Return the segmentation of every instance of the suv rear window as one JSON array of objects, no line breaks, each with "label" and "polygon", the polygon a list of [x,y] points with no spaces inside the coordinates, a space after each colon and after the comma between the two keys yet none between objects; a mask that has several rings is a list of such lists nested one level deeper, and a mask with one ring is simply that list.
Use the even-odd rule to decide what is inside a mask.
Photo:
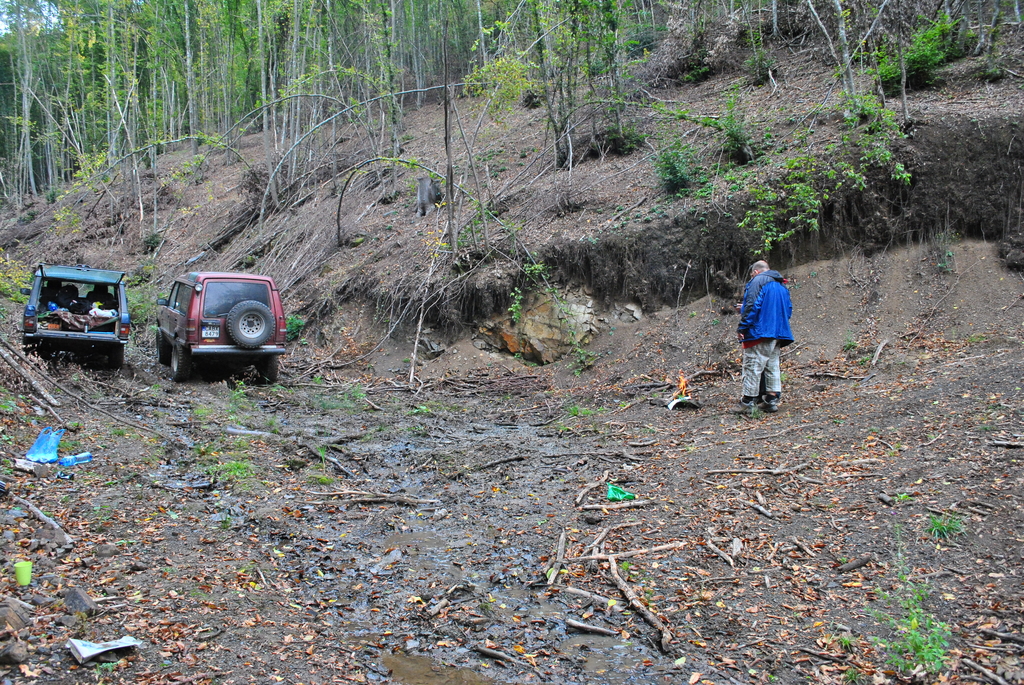
[{"label": "suv rear window", "polygon": [[204,317],[216,317],[225,316],[236,303],[248,300],[255,300],[270,308],[270,291],[266,283],[224,282],[209,282],[206,286],[203,314]]}]

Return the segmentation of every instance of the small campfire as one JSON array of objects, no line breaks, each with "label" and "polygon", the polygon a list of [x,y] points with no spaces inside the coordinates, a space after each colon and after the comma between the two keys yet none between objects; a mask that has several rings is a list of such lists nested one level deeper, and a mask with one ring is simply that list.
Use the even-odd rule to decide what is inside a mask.
[{"label": "small campfire", "polygon": [[700,404],[693,399],[689,393],[687,380],[683,371],[680,369],[678,379],[677,390],[666,403],[666,409],[690,408],[695,409],[700,408]]},{"label": "small campfire", "polygon": [[678,378],[678,389],[672,399],[682,398],[680,399],[689,399],[689,396],[687,392],[687,381],[682,370],[680,370]]}]

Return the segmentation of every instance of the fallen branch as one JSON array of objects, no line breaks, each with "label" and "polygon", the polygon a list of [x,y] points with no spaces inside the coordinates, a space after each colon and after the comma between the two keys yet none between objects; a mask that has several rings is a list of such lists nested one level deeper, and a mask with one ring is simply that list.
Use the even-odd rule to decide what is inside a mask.
[{"label": "fallen branch", "polygon": [[42,398],[47,403],[56,407],[61,406],[61,402],[48,393],[37,380],[32,377],[27,370],[12,357],[10,353],[17,355],[31,368],[29,360],[12,346],[4,339],[0,337],[0,343],[4,344],[0,348],[0,355]]},{"label": "fallen branch", "polygon": [[223,429],[225,433],[230,435],[245,436],[254,436],[278,439],[282,436],[264,431],[250,430],[234,426],[229,426]]},{"label": "fallen branch", "polygon": [[879,358],[882,351],[885,346],[890,342],[889,339],[885,339],[878,345],[869,366],[874,366]]},{"label": "fallen branch", "polygon": [[820,652],[806,648],[798,647],[797,650],[806,654],[837,663],[848,663],[847,657],[834,655],[826,652]]},{"label": "fallen branch", "polygon": [[675,550],[683,547],[688,543],[684,542],[675,542],[648,548],[625,551],[625,552],[609,554],[595,554],[571,558],[564,560],[567,562],[575,562],[597,560],[602,561],[609,560],[613,557],[620,558],[625,558],[647,554]]},{"label": "fallen branch", "polygon": [[609,567],[611,576],[616,585],[627,599],[632,607],[654,628],[659,632],[660,636],[659,646],[664,653],[671,653],[671,648],[670,644],[674,637],[668,627],[652,612],[642,603],[630,587],[618,574],[616,557],[612,554],[609,558]]},{"label": "fallen branch", "polygon": [[606,611],[610,610],[620,612],[624,609],[619,603],[609,605],[610,599],[602,595],[571,587],[566,586],[559,588],[560,592],[564,592],[570,594],[579,596],[590,600],[592,606],[598,607],[602,610]]},{"label": "fallen branch", "polygon": [[1024,637],[1019,634],[1001,632],[989,629],[982,628],[979,632],[988,636],[997,638],[1004,641],[1013,642],[1019,644],[1024,645]]},{"label": "fallen branch", "polygon": [[774,519],[774,515],[772,512],[756,503],[748,501],[746,504],[756,511],[766,517],[770,519]]},{"label": "fallen branch", "polygon": [[811,466],[811,462],[805,462],[789,468],[767,469],[721,469],[708,471],[707,474],[760,474],[783,475],[800,471]]},{"label": "fallen branch", "polygon": [[640,522],[629,522],[605,528],[598,534],[594,541],[585,548],[596,551],[601,544],[611,532],[621,529],[640,525]]},{"label": "fallen branch", "polygon": [[716,546],[712,540],[712,531],[708,529],[705,541],[705,545],[709,548],[730,565],[730,567],[734,568],[735,564],[731,556]]},{"label": "fallen branch", "polygon": [[609,510],[607,511],[635,508],[646,506],[652,503],[650,500],[632,500],[613,504],[602,504],[584,505],[580,508],[584,510]]},{"label": "fallen branch", "polygon": [[348,504],[357,503],[373,503],[388,502],[411,505],[430,504],[439,502],[441,500],[429,499],[420,499],[411,497],[366,491],[353,491],[312,492],[306,493],[310,495],[330,497],[344,497],[355,496],[344,501]]},{"label": "fallen branch", "polygon": [[492,649],[482,645],[473,645],[472,650],[484,656],[498,660],[505,661],[533,671],[541,682],[550,682],[541,674],[540,670],[527,663],[519,660],[498,650]]},{"label": "fallen branch", "polygon": [[[181,446],[190,449],[190,445],[181,440],[168,435],[160,431],[120,416],[104,409],[89,402],[43,372],[36,370],[37,374],[44,380],[62,391],[77,402],[120,423],[154,435]],[[9,350],[28,362],[27,358],[12,347],[7,340],[0,336],[0,343]]]},{"label": "fallen branch", "polygon": [[586,494],[595,488],[599,487],[607,481],[610,471],[606,470],[598,480],[591,483],[587,484],[580,490],[575,499],[575,506],[580,506]]},{"label": "fallen branch", "polygon": [[834,477],[839,478],[861,478],[880,477],[884,477],[888,474],[872,472],[867,473],[854,473],[838,474]]},{"label": "fallen branch", "polygon": [[1024,443],[1019,442],[1001,441],[989,441],[988,446],[1008,448],[1012,449],[1017,448],[1024,448]]},{"label": "fallen branch", "polygon": [[525,665],[517,659],[498,650],[493,649],[480,645],[474,645],[472,648],[475,652],[493,659],[504,661],[519,665]]},{"label": "fallen branch", "polygon": [[559,540],[557,545],[556,558],[545,572],[547,577],[547,585],[553,585],[558,578],[559,572],[565,561],[565,551],[567,534],[564,528],[560,535]]},{"label": "fallen branch", "polygon": [[620,632],[608,628],[586,624],[570,619],[566,619],[565,623],[567,627],[583,632],[593,633],[603,635],[616,637],[620,636]]},{"label": "fallen branch", "polygon": [[501,458],[479,465],[475,466],[470,469],[472,471],[481,471],[503,464],[519,461],[523,461],[527,458],[522,455],[516,455],[514,456]]},{"label": "fallen branch", "polygon": [[56,521],[45,514],[29,501],[23,498],[12,495],[12,499],[30,511],[37,519],[53,528],[59,537],[57,541],[60,546],[68,546],[74,544],[74,539],[64,531],[64,530]]},{"label": "fallen branch", "polygon": [[1002,677],[990,670],[966,658],[962,658],[961,662],[974,670],[996,685],[1009,685],[1009,683]]},{"label": "fallen branch", "polygon": [[797,547],[810,557],[815,557],[816,553],[809,547],[795,536],[790,538],[791,542]]}]

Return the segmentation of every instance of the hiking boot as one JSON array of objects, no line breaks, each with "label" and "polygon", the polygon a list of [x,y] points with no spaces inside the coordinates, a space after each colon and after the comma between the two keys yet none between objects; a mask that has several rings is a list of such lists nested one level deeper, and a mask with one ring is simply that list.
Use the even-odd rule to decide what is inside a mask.
[{"label": "hiking boot", "polygon": [[757,403],[754,401],[747,401],[739,400],[734,407],[730,410],[734,413],[741,414],[751,414],[757,407]]},{"label": "hiking boot", "polygon": [[767,413],[775,413],[779,411],[779,402],[778,398],[774,398],[758,403],[758,408]]}]

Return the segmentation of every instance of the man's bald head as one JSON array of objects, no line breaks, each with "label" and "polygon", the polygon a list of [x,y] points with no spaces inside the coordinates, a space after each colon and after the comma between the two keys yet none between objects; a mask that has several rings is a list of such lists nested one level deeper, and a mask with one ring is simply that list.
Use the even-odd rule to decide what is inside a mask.
[{"label": "man's bald head", "polygon": [[750,276],[752,277],[758,274],[766,271],[770,268],[767,262],[763,260],[759,260],[751,265],[750,270]]}]

